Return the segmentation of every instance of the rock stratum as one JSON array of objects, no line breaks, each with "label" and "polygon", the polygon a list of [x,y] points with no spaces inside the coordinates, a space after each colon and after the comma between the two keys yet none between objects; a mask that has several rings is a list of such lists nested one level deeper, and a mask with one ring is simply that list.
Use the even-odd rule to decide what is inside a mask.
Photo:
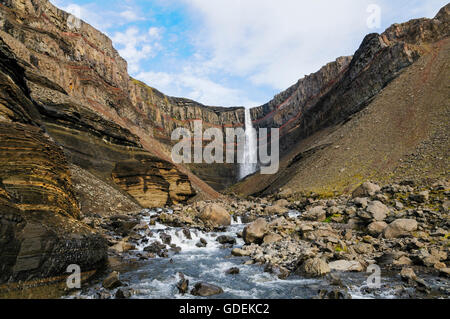
[{"label": "rock stratum", "polygon": [[231,164],[200,164],[178,165],[171,163],[171,131],[180,126],[193,130],[194,120],[203,120],[203,128],[243,127],[244,108],[206,106],[192,100],[170,97],[129,76],[126,62],[114,48],[110,39],[85,22],[73,23],[73,17],[44,0],[7,0],[0,2],[0,283],[63,275],[68,265],[79,264],[84,271],[98,269],[106,260],[107,243],[96,230],[83,221],[87,217],[112,216],[145,208],[183,204],[192,198],[217,199],[221,190],[231,186],[231,191],[245,195],[277,193],[281,187],[298,191],[331,192],[346,193],[368,179],[387,181],[396,178],[448,177],[448,130],[449,4],[433,19],[420,19],[394,25],[381,34],[368,34],[354,56],[340,58],[301,80],[266,104],[251,110],[254,127],[280,128],[281,167],[278,174],[267,176],[256,174],[237,184],[238,166]]}]

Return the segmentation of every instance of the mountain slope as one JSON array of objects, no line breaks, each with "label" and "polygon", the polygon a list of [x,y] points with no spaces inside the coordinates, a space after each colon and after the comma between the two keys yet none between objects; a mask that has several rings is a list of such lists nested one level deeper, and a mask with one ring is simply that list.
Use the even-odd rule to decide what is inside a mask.
[{"label": "mountain slope", "polygon": [[[449,100],[449,31],[448,22],[449,6],[445,6],[434,19],[420,19],[393,26],[381,35],[370,35],[366,37],[345,73],[326,94],[316,100],[312,99],[297,123],[281,140],[282,155],[280,172],[273,176],[264,176],[257,174],[230,189],[241,194],[272,193],[284,186],[298,191],[328,194],[332,192],[348,192],[360,183],[369,179],[384,182],[389,180],[409,178],[421,179],[448,175],[449,151],[448,130]],[[354,73],[356,64],[361,64],[362,71]],[[379,43],[383,44],[381,51],[374,50]]]}]

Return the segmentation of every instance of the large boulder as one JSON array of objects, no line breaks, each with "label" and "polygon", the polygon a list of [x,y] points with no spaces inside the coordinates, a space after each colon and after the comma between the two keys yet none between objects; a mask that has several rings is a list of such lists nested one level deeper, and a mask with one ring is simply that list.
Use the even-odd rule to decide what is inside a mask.
[{"label": "large boulder", "polygon": [[352,196],[353,198],[374,196],[375,194],[381,190],[380,186],[370,182],[365,182],[353,191]]},{"label": "large boulder", "polygon": [[412,232],[417,230],[418,224],[416,220],[410,219],[397,219],[390,224],[386,227],[383,233],[386,239],[390,239],[402,237],[410,235],[411,233]]},{"label": "large boulder", "polygon": [[204,223],[209,224],[214,227],[227,226],[231,225],[231,216],[224,207],[221,206],[217,204],[212,204],[204,207],[200,215],[200,218]]},{"label": "large boulder", "polygon": [[274,205],[272,206],[267,206],[264,211],[265,214],[268,215],[282,215],[288,212],[289,210],[285,207],[283,207],[278,205]]},{"label": "large boulder", "polygon": [[253,243],[257,243],[257,244],[261,243],[265,235],[267,234],[268,230],[268,225],[265,219],[261,218],[260,218],[247,226],[246,226],[243,232],[243,238],[245,242],[245,243],[249,244]]},{"label": "large boulder", "polygon": [[223,289],[217,286],[211,284],[205,283],[197,283],[191,291],[191,294],[195,296],[207,297],[210,296],[221,294],[224,292]]},{"label": "large boulder", "polygon": [[302,265],[300,269],[302,273],[308,276],[314,277],[318,277],[323,276],[329,273],[330,272],[330,268],[326,261],[323,260],[319,258],[312,258],[307,260],[302,264]]}]

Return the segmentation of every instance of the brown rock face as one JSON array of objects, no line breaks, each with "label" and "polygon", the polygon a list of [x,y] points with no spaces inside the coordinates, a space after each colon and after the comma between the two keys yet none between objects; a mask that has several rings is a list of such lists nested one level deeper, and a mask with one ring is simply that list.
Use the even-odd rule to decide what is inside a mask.
[{"label": "brown rock face", "polygon": [[117,163],[112,174],[114,182],[131,195],[140,203],[140,205],[147,208],[158,207],[184,202],[194,195],[191,185],[187,176],[179,173],[173,165],[167,162],[154,157],[148,157],[140,160],[133,160]]}]

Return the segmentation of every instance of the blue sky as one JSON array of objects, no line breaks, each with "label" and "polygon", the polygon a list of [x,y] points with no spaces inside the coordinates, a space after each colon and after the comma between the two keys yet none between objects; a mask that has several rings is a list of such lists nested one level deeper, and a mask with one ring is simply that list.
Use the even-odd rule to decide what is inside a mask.
[{"label": "blue sky", "polygon": [[[108,35],[121,55],[128,61],[129,74],[168,95],[191,98],[207,105],[253,107],[267,102],[276,94],[290,86],[306,75],[315,72],[322,66],[340,56],[353,54],[366,34],[373,32],[380,33],[391,24],[421,17],[433,17],[441,7],[447,4],[447,0],[322,0],[315,1],[307,0],[120,0],[50,0],[53,4],[76,15]],[[379,26],[373,18],[380,8]]]}]

